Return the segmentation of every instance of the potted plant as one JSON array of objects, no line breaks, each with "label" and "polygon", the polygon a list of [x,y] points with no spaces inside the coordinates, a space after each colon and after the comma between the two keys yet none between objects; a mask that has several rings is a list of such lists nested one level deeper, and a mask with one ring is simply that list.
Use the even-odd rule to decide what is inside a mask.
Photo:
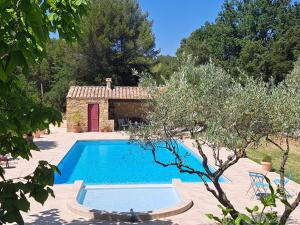
[{"label": "potted plant", "polygon": [[267,171],[271,171],[272,167],[272,158],[270,156],[266,156],[262,159],[261,163],[262,167],[262,169]]},{"label": "potted plant", "polygon": [[104,132],[112,132],[112,130],[109,126],[105,126],[101,131]]},{"label": "potted plant", "polygon": [[77,111],[73,116],[73,123],[74,121],[73,128],[73,132],[78,133],[82,132],[81,121],[81,114]]}]

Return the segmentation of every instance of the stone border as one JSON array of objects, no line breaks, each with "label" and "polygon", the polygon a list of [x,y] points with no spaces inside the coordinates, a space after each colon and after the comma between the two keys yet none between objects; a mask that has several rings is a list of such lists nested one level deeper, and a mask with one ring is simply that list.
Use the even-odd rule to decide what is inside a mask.
[{"label": "stone border", "polygon": [[[185,200],[183,199],[181,203],[173,207],[168,208],[159,210],[149,211],[150,212],[135,213],[132,215],[129,213],[122,213],[102,211],[102,210],[89,209],[85,207],[77,202],[77,197],[81,189],[84,188],[84,181],[76,181],[73,186],[72,195],[67,203],[67,208],[72,212],[78,215],[92,220],[96,219],[100,220],[115,221],[131,222],[144,221],[162,218],[177,215],[182,213],[190,209],[193,205],[193,200]],[[182,182],[174,178],[173,183],[177,183]]]}]

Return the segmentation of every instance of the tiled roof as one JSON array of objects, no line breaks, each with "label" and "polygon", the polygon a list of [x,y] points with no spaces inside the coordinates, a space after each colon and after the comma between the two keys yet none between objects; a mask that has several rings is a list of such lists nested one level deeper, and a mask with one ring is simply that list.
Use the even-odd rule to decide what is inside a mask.
[{"label": "tiled roof", "polygon": [[146,88],[138,87],[122,87],[118,86],[111,89],[106,87],[107,86],[71,86],[68,93],[67,98],[96,98],[117,99],[149,99],[149,95],[145,89]]}]

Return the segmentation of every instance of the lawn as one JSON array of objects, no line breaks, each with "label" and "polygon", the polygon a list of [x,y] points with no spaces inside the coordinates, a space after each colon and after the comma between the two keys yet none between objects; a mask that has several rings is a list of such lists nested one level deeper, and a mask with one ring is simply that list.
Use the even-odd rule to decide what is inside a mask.
[{"label": "lawn", "polygon": [[[277,148],[270,144],[263,143],[256,149],[252,149],[247,151],[247,156],[251,159],[259,163],[260,163],[263,158],[268,155],[272,157],[273,167],[274,171],[278,173],[280,165],[281,159],[281,155],[282,155],[281,151]],[[291,146],[289,157],[286,168],[286,177],[290,172],[292,176],[292,180],[293,180],[299,183],[300,183],[300,142],[292,141],[294,142],[290,143],[290,148]]]}]

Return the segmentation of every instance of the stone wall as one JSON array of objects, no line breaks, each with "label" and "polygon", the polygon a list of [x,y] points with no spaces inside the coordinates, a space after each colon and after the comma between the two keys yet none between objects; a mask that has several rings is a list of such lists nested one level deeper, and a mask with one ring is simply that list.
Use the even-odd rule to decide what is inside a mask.
[{"label": "stone wall", "polygon": [[144,101],[115,101],[114,103],[113,101],[114,109],[114,117],[116,125],[117,125],[117,119],[122,118],[139,118],[144,119],[146,116],[147,107],[147,103]]},{"label": "stone wall", "polygon": [[99,130],[100,132],[103,128],[108,127],[113,130],[114,128],[114,121],[108,120],[108,100],[106,99],[93,98],[87,99],[83,99],[75,98],[77,99],[68,98],[67,101],[66,113],[67,127],[67,131],[72,131],[73,129],[73,125],[75,124],[74,119],[74,115],[78,112],[80,113],[81,117],[81,124],[80,122],[83,132],[88,131],[88,104],[98,103],[99,105]]},{"label": "stone wall", "polygon": [[67,131],[73,131],[73,126],[75,125],[74,116],[78,111],[81,116],[81,122],[80,122],[82,129],[84,132],[88,131],[88,104],[99,103],[99,131],[101,131],[105,128],[110,128],[108,129],[114,130],[117,126],[117,118],[145,118],[145,111],[147,108],[146,102],[138,101],[124,101],[120,100],[116,101],[112,101],[113,106],[114,110],[114,117],[109,121],[109,105],[107,99],[93,98],[88,99],[84,98],[83,99],[77,98],[67,98],[66,116],[67,124]]}]

